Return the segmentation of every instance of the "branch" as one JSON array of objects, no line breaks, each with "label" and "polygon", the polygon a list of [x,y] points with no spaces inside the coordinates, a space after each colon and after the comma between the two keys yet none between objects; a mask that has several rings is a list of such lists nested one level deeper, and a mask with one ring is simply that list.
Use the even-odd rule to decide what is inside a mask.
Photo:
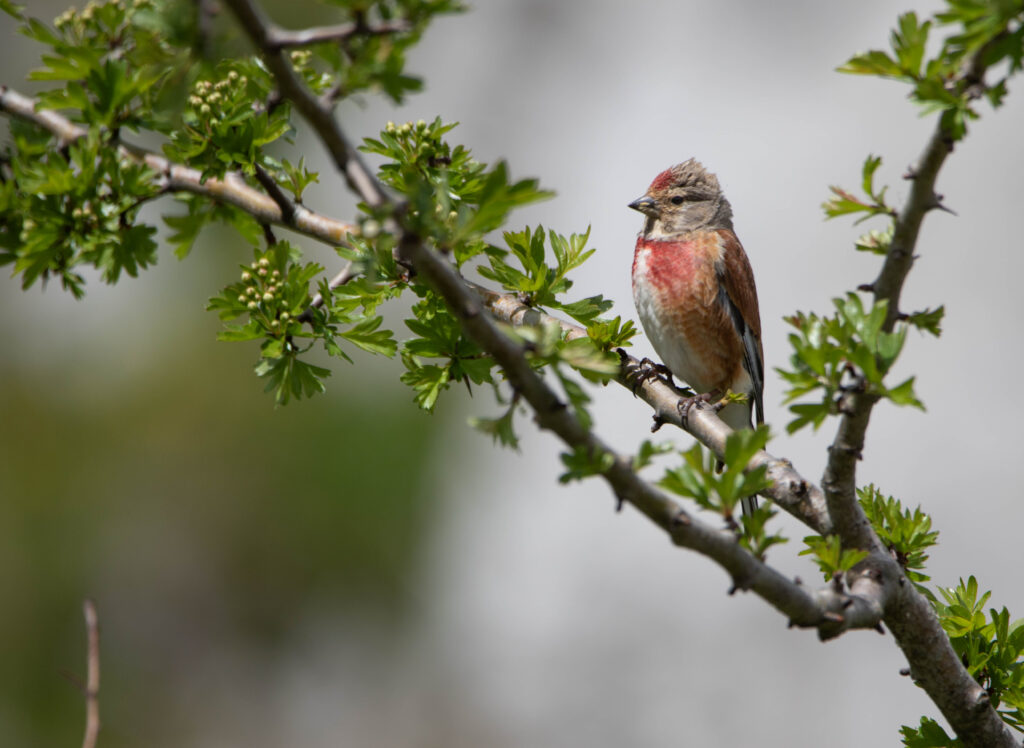
[{"label": "branch", "polygon": [[[928,694],[965,745],[988,748],[996,746],[1020,746],[1019,741],[992,706],[989,697],[961,663],[927,600],[905,581],[898,563],[887,555],[858,502],[856,494],[856,463],[860,458],[871,413],[879,397],[861,393],[853,396],[842,414],[822,480],[828,510],[843,546],[870,550],[868,562],[881,577],[899,581],[899,594],[893,595],[885,609],[884,619],[909,663],[912,677]],[[951,151],[954,142],[940,119],[917,164],[911,168],[911,190],[895,221],[893,238],[880,274],[872,286],[875,300],[888,301],[887,317],[882,329],[890,333],[899,317],[899,303],[903,285],[913,263],[920,227],[926,214],[942,204],[935,191],[937,175]],[[1001,39],[999,35],[970,56],[956,84],[963,93],[970,87],[983,89],[989,49]]]},{"label": "branch", "polygon": [[[185,191],[240,208],[260,222],[283,226],[330,245],[345,244],[347,235],[357,230],[355,226],[338,221],[292,202],[278,190],[276,199],[251,187],[238,175],[230,174],[222,180],[213,178],[203,181],[198,170],[172,162],[159,154],[123,143],[118,149],[124,156],[142,161],[159,174],[163,191]],[[658,422],[671,424],[688,432],[719,456],[723,455],[729,427],[708,409],[691,409],[687,424],[682,423],[678,409],[679,393],[658,378],[640,379],[640,361],[623,354],[621,369],[616,381],[652,407]],[[773,486],[763,494],[819,534],[829,534],[832,530],[822,491],[799,474],[789,461],[762,451],[750,463],[749,470],[764,465]],[[0,110],[30,122],[54,134],[64,146],[85,135],[85,130],[53,110],[37,110],[35,100],[0,85]],[[475,284],[470,284],[495,317],[513,325],[534,325],[555,322],[563,328],[570,339],[587,335],[585,329],[525,305],[513,294],[503,294]],[[356,273],[355,267],[349,263],[328,282],[332,290],[348,282]],[[322,306],[323,300],[317,293],[310,304],[311,308]]]},{"label": "branch", "polygon": [[331,42],[341,43],[356,36],[376,36],[409,32],[413,27],[404,21],[392,21],[371,27],[360,23],[350,23],[296,30],[289,30],[273,27],[267,28],[266,41],[267,49],[276,50],[287,48],[308,46],[320,43]]},{"label": "branch", "polygon": [[327,148],[336,166],[353,192],[359,195],[370,207],[379,207],[391,203],[378,180],[368,169],[335,120],[331,111],[308,88],[296,73],[281,46],[275,46],[275,39],[288,33],[270,23],[251,0],[225,0],[225,4],[233,11],[247,35],[260,52],[269,69],[277,80],[281,95],[290,100],[316,132],[320,140]]},{"label": "branch", "polygon": [[734,533],[715,529],[687,513],[674,501],[638,476],[627,459],[617,454],[594,434],[585,428],[532,367],[521,345],[507,336],[498,328],[492,315],[481,313],[490,305],[467,284],[447,261],[426,247],[418,237],[404,233],[399,243],[399,254],[443,297],[469,337],[496,359],[515,391],[532,406],[539,427],[552,431],[570,448],[584,451],[596,458],[605,455],[610,457],[610,465],[600,473],[620,500],[631,504],[667,533],[674,544],[694,550],[713,560],[729,573],[736,589],[751,590],[789,618],[790,625],[817,628],[822,639],[832,638],[848,628],[876,628],[886,601],[887,588],[879,585],[872,592],[872,596],[857,600],[840,589],[828,588],[813,594],[756,558],[739,545]]},{"label": "branch", "polygon": [[[621,365],[616,381],[645,402],[653,409],[655,422],[671,424],[690,433],[719,457],[724,455],[726,439],[732,430],[709,408],[692,408],[685,425],[679,414],[679,393],[661,378],[641,378],[641,361],[620,351]],[[748,471],[764,465],[773,486],[763,493],[786,511],[820,534],[826,535],[833,532],[822,491],[802,477],[788,460],[777,458],[762,450],[749,462]],[[475,284],[468,284],[482,299],[493,316],[512,325],[539,325],[556,323],[564,330],[567,339],[587,336],[585,329],[527,306],[514,294],[501,294]]]},{"label": "branch", "polygon": [[94,601],[86,599],[83,606],[87,635],[87,674],[85,690],[86,710],[86,722],[82,748],[95,748],[100,728],[99,704],[100,672],[99,633],[98,618]]},{"label": "branch", "polygon": [[[241,209],[261,222],[284,226],[299,233],[332,245],[345,244],[347,235],[356,230],[354,226],[316,213],[300,205],[293,205],[291,216],[286,218],[279,203],[269,196],[251,187],[237,174],[228,174],[224,179],[208,178],[204,182],[201,171],[170,161],[161,155],[127,143],[120,143],[118,153],[124,157],[143,162],[159,175],[157,184],[164,191],[182,191],[204,196]],[[30,122],[54,134],[59,140],[60,148],[84,136],[87,131],[55,111],[36,108],[36,101],[4,86],[0,86],[0,111]],[[291,203],[284,197],[284,203]]]}]

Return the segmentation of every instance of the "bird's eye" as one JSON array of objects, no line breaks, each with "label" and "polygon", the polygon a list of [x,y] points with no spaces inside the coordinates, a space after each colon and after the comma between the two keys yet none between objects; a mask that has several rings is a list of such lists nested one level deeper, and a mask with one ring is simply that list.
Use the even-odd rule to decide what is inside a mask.
[{"label": "bird's eye", "polygon": [[676,195],[671,198],[671,202],[675,205],[679,205],[683,203],[684,202],[684,198],[680,195]]}]

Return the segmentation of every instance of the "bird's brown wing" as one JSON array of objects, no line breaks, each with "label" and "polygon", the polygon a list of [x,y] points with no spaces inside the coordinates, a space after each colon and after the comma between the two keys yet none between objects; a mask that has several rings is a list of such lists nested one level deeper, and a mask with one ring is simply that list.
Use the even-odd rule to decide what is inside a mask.
[{"label": "bird's brown wing", "polygon": [[738,239],[732,231],[722,228],[718,232],[722,248],[721,263],[718,270],[723,299],[738,334],[743,343],[744,365],[753,383],[753,396],[758,424],[763,423],[764,360],[761,339],[761,327],[755,281],[749,261]]}]

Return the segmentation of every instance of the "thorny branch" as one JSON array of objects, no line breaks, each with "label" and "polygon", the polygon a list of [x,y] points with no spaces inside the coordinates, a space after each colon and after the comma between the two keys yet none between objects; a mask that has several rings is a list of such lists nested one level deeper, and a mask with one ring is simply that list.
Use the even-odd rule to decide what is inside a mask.
[{"label": "thorny branch", "polygon": [[[909,585],[897,563],[886,554],[855,500],[855,468],[875,400],[856,397],[841,417],[821,489],[804,480],[788,462],[760,452],[749,467],[765,464],[774,487],[766,495],[820,534],[838,532],[844,546],[870,549],[869,558],[847,576],[847,592],[838,583],[811,594],[741,549],[730,533],[714,529],[684,512],[674,501],[638,477],[629,464],[580,424],[529,364],[520,346],[498,330],[491,316],[515,324],[534,324],[555,319],[521,304],[515,297],[470,285],[449,264],[413,235],[400,236],[399,252],[443,296],[461,320],[467,333],[497,359],[512,383],[535,410],[539,424],[559,435],[569,445],[612,455],[611,466],[602,474],[618,497],[632,504],[670,535],[673,542],[708,556],[725,568],[738,588],[750,589],[788,616],[793,625],[817,627],[822,638],[834,637],[846,629],[876,627],[881,617],[889,626],[909,661],[911,675],[929,694],[967,746],[1016,746],[1015,738],[989,703],[987,695],[960,663],[926,600]],[[343,37],[348,29],[312,30],[307,37],[295,36],[268,23],[251,0],[226,0],[278,81],[281,95],[290,99],[316,131],[352,190],[371,206],[385,206],[392,202],[354,150],[329,109],[304,86],[281,51],[286,47]],[[291,217],[281,202],[250,187],[237,175],[201,183],[198,172],[133,146],[121,145],[124,155],[144,161],[160,174],[165,191],[189,191],[240,207],[266,223],[280,224],[330,244],[342,244],[353,226],[318,215],[297,204]],[[897,220],[893,242],[881,274],[872,287],[876,297],[890,300],[888,330],[896,318],[900,291],[911,264],[922,216],[939,205],[934,190],[936,176],[950,150],[949,139],[939,126],[914,171],[911,194]],[[661,421],[682,427],[677,411],[678,393],[659,379],[638,380],[638,361],[625,355],[617,380],[647,402]],[[83,130],[53,111],[36,111],[32,100],[0,86],[0,109],[51,131],[66,143],[82,135]],[[710,410],[692,410],[685,428],[718,455],[722,454],[729,428]],[[972,59],[962,82],[976,87],[984,77],[983,48]],[[330,281],[335,288],[353,276],[349,266]],[[558,320],[570,337],[585,334],[582,329]]]},{"label": "thorny branch", "polygon": [[[399,236],[398,257],[421,274],[443,297],[462,322],[467,334],[496,358],[515,389],[532,405],[540,425],[555,432],[570,447],[613,456],[611,467],[603,473],[618,498],[632,504],[669,533],[675,543],[704,553],[722,565],[732,576],[735,587],[752,590],[789,616],[793,625],[816,626],[824,639],[855,625],[874,627],[884,606],[887,587],[874,587],[864,601],[854,601],[833,589],[813,597],[740,547],[731,533],[716,530],[690,517],[673,501],[637,476],[627,460],[615,454],[590,431],[585,429],[532,368],[520,346],[501,333],[490,316],[482,314],[481,299],[446,261],[424,245],[421,239],[406,232]],[[326,143],[356,194],[370,206],[386,206],[391,202],[378,181],[367,173],[361,162],[345,150],[341,154],[333,143],[348,144],[348,140],[327,106],[316,100],[271,42],[278,29],[265,19],[251,0],[225,0],[277,78],[282,94],[289,98]],[[817,529],[827,529],[821,499],[791,467],[766,455],[778,473],[793,472],[781,484],[783,501],[792,493],[800,497],[779,504],[786,507],[799,506]],[[666,383],[664,392],[657,383],[639,384],[635,366],[624,365],[620,380],[625,385],[639,390],[652,399],[663,422],[679,423],[678,396]],[[689,419],[721,455],[729,427],[703,410],[704,418]],[[842,597],[839,609],[830,605]],[[360,178],[350,178],[353,167]]]},{"label": "thorny branch", "polygon": [[[883,579],[898,582],[897,593],[890,596],[883,617],[910,663],[912,676],[927,692],[966,746],[1019,746],[1019,741],[992,707],[988,695],[963,666],[927,600],[903,579],[902,569],[881,544],[856,497],[856,464],[864,447],[866,432],[877,396],[861,393],[852,395],[841,415],[822,481],[829,514],[843,547],[869,550],[869,557],[853,571],[860,574],[868,570]],[[882,329],[890,333],[900,315],[899,305],[902,288],[913,262],[920,227],[927,212],[943,206],[935,188],[939,171],[953,149],[953,140],[940,119],[918,162],[910,170],[911,189],[906,201],[896,218],[892,241],[878,278],[869,287],[876,301],[888,301],[887,317]],[[972,54],[955,84],[963,91],[983,90],[989,48],[1001,40],[998,36]]]}]

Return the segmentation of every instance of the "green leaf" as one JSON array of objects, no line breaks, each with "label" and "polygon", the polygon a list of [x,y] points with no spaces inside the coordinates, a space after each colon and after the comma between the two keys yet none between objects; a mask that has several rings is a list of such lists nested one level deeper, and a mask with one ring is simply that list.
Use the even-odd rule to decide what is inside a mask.
[{"label": "green leaf", "polygon": [[356,326],[339,334],[340,336],[362,349],[372,353],[393,357],[397,351],[397,343],[394,339],[392,331],[387,329],[378,329],[384,320],[378,316],[373,316],[360,321]]},{"label": "green leaf", "polygon": [[922,717],[919,727],[915,729],[905,725],[901,727],[900,732],[904,747],[909,748],[962,748],[963,744],[960,740],[949,736],[939,724],[930,718]]},{"label": "green leaf", "polygon": [[869,552],[857,549],[843,549],[839,537],[832,535],[824,537],[815,535],[804,537],[804,542],[807,547],[798,554],[801,555],[814,555],[825,580],[831,579],[835,573],[844,573],[852,569],[867,556]]},{"label": "green leaf", "polygon": [[898,27],[892,33],[892,46],[896,54],[902,71],[909,76],[915,78],[920,75],[921,67],[931,23],[927,21],[919,24],[916,13],[908,12],[898,17]]},{"label": "green leaf", "polygon": [[644,440],[640,445],[636,455],[633,459],[632,468],[635,472],[638,472],[652,463],[654,457],[671,452],[675,448],[670,442],[654,443],[649,440]]},{"label": "green leaf", "polygon": [[417,405],[428,412],[432,412],[435,406],[441,391],[448,387],[449,377],[449,366],[421,365],[414,362],[411,356],[403,355],[403,361],[409,369],[401,377],[402,382],[413,388]]},{"label": "green leaf", "polygon": [[517,404],[515,400],[499,418],[470,418],[469,422],[471,426],[491,436],[495,443],[518,450],[519,446],[519,440],[515,433],[513,420]]},{"label": "green leaf", "polygon": [[941,322],[945,314],[944,306],[940,306],[934,309],[928,308],[923,311],[910,314],[907,318],[907,322],[911,325],[919,329],[927,332],[937,337],[941,336]]},{"label": "green leaf", "polygon": [[576,447],[572,452],[561,453],[560,458],[567,471],[559,476],[559,482],[563,484],[606,473],[614,464],[614,456],[607,452],[593,452],[584,447]]},{"label": "green leaf", "polygon": [[902,70],[899,64],[886,53],[879,50],[874,50],[855,55],[837,69],[840,73],[872,75],[897,78],[902,77]]}]

